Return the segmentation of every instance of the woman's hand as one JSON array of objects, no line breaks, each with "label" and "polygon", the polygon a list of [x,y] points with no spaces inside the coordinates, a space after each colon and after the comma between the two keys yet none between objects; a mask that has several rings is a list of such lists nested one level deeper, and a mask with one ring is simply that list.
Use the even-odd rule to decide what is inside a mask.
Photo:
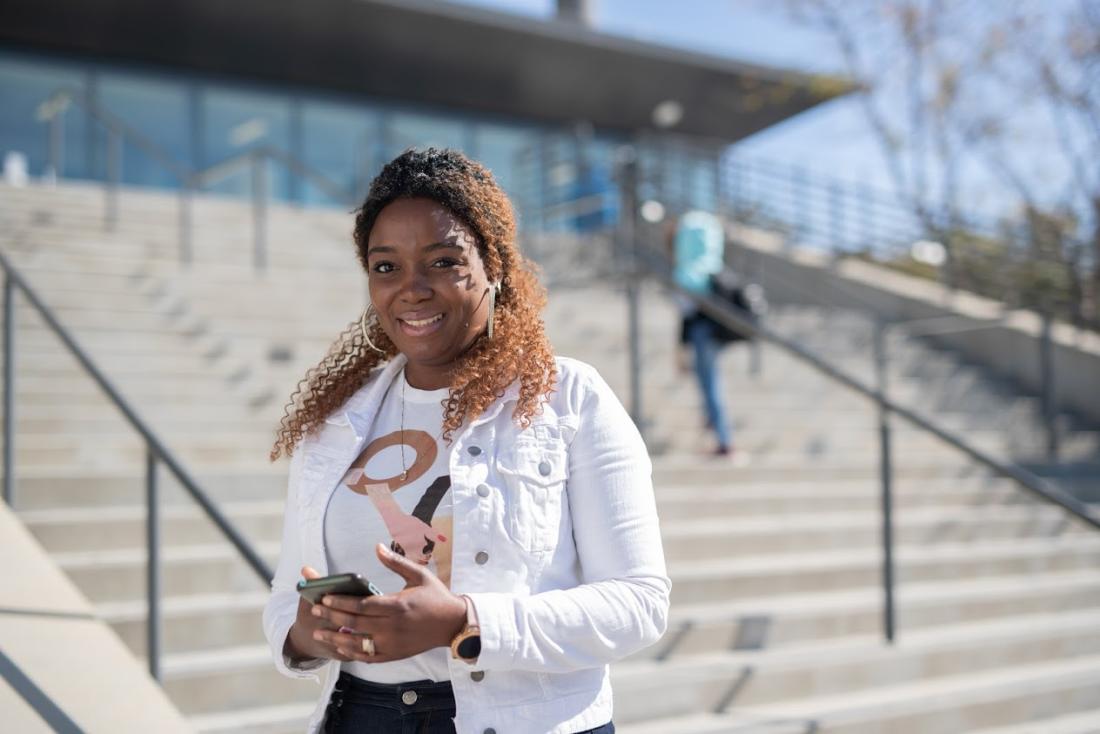
[{"label": "woman's hand", "polygon": [[[349,658],[340,655],[333,646],[319,641],[313,636],[316,631],[329,628],[328,622],[324,618],[312,614],[310,610],[320,605],[314,605],[300,596],[296,619],[289,631],[284,647],[284,653],[294,661],[313,659],[334,659],[346,662]],[[309,566],[304,566],[300,572],[306,580],[320,578],[321,574]]]},{"label": "woman's hand", "polygon": [[[314,641],[346,659],[370,663],[385,662],[407,658],[436,647],[447,646],[462,629],[466,619],[465,600],[453,593],[428,569],[388,550],[384,545],[378,544],[376,551],[381,563],[405,579],[407,587],[398,593],[379,596],[358,597],[342,595],[327,595],[311,612],[320,623],[312,633]],[[363,636],[369,634],[373,641],[375,653],[369,656],[363,649]]]}]

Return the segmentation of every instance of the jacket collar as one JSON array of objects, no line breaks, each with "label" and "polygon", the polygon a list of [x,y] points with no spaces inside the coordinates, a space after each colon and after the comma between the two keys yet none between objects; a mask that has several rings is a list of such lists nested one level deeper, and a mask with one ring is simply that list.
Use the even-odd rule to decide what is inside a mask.
[{"label": "jacket collar", "polygon": [[379,410],[387,390],[408,361],[403,354],[399,354],[380,368],[381,372],[369,385],[352,396],[341,411],[347,424],[351,426],[358,438],[365,436]]}]

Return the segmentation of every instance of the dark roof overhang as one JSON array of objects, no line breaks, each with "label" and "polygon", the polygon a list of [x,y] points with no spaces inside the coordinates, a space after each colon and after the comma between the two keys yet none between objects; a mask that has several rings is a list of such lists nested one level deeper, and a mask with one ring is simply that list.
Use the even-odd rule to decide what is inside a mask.
[{"label": "dark roof overhang", "polygon": [[630,133],[654,129],[653,107],[668,99],[679,103],[684,112],[675,132],[733,142],[854,88],[847,80],[747,64],[612,36],[568,22],[536,19],[426,0],[68,0],[6,0],[0,4],[0,40],[22,46],[349,92],[527,120],[566,124],[587,121],[599,128]]}]

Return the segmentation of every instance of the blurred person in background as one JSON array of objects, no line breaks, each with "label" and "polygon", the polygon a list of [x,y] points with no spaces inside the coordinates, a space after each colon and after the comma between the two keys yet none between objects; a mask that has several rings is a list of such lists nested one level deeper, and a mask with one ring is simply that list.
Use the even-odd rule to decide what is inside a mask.
[{"label": "blurred person in background", "polygon": [[[677,353],[680,370],[688,370],[686,350],[690,350],[692,364],[704,405],[706,427],[714,433],[717,442],[712,453],[721,456],[731,456],[734,450],[732,432],[723,400],[717,364],[724,342],[718,338],[718,325],[700,311],[692,299],[677,294],[676,300],[680,311],[680,349]],[[722,224],[717,216],[701,210],[690,210],[670,222],[669,237],[674,283],[691,294],[711,295],[713,277],[721,273],[724,267],[724,234]]]},{"label": "blurred person in background", "polygon": [[[407,151],[384,167],[357,213],[353,238],[369,284],[370,304],[362,319],[351,324],[290,400],[272,456],[292,454],[282,549],[263,623],[276,665],[288,677],[312,677],[323,667],[328,677],[310,724],[310,732],[599,732],[614,732],[608,664],[655,642],[666,628],[669,590],[646,449],[628,414],[593,367],[553,355],[539,316],[546,294],[516,247],[512,206],[487,169],[452,150]],[[361,573],[384,593],[365,597],[328,595],[315,606],[297,595],[296,581],[339,572]]]}]

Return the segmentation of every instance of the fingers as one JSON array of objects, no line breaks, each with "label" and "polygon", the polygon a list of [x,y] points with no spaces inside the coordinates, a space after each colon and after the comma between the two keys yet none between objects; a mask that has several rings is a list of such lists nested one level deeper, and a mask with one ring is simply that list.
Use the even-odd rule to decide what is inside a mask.
[{"label": "fingers", "polygon": [[368,631],[363,625],[364,619],[363,615],[318,605],[314,605],[311,610],[311,614],[315,617],[327,620],[333,628],[347,628],[360,633],[367,633]]},{"label": "fingers", "polygon": [[333,630],[318,630],[314,632],[314,640],[333,648],[336,654],[348,661],[354,661],[368,663],[388,662],[395,659],[376,649],[373,655],[363,650],[363,641],[364,635],[343,633]]},{"label": "fingers", "polygon": [[320,573],[311,567],[307,565],[302,567],[301,574],[305,579],[310,580],[320,578],[323,576]]},{"label": "fingers", "polygon": [[425,581],[425,575],[429,573],[425,567],[411,561],[403,556],[392,552],[381,543],[376,545],[376,553],[382,564],[402,577],[408,586],[422,585]]}]

